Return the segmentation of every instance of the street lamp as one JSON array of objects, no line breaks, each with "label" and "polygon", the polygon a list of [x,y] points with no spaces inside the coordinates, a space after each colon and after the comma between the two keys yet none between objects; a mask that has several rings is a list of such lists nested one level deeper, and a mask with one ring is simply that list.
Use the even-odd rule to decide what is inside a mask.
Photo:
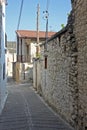
[{"label": "street lamp", "polygon": [[[44,15],[44,19],[46,20],[46,31],[45,35],[46,39],[44,46],[44,61],[45,65],[44,63],[44,68],[47,69],[47,45],[48,33],[48,18],[49,14],[47,9],[46,11],[43,11]],[[46,76],[45,75],[45,77],[46,77]]]},{"label": "street lamp", "polygon": [[47,45],[48,33],[48,18],[49,14],[47,9],[46,11],[43,11],[44,15],[44,19],[46,20],[46,31],[45,35],[46,39],[46,42],[44,46],[44,50],[47,51]]}]

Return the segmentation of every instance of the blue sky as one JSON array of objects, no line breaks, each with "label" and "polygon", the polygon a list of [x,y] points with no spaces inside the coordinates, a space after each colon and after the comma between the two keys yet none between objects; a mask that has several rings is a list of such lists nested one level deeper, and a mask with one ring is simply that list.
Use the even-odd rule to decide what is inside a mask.
[{"label": "blue sky", "polygon": [[[22,13],[20,25],[19,29],[22,30],[36,30],[36,19],[37,5],[39,2],[40,6],[40,22],[39,20],[40,26],[40,30],[44,30],[45,32],[46,24],[46,20],[43,19],[43,11],[47,10],[46,9],[46,6],[47,0],[24,0],[24,3]],[[67,14],[70,12],[71,8],[71,3],[70,1],[72,0],[48,0],[49,2],[49,9],[48,7],[49,15],[49,23],[48,27],[49,29],[47,30],[52,31],[59,31],[61,28],[61,24],[65,24],[66,26],[67,20]],[[18,20],[20,11],[20,7],[21,3],[22,0],[6,0],[8,1],[8,5],[6,7],[6,32],[8,37],[8,41],[15,41],[16,39],[15,31],[17,30]]]}]

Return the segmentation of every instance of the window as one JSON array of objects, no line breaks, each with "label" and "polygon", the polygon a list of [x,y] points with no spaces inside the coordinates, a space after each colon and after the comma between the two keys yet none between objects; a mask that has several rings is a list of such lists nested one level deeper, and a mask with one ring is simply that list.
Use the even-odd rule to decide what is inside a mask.
[{"label": "window", "polygon": [[47,56],[45,56],[45,69],[47,69]]},{"label": "window", "polygon": [[5,78],[5,62],[3,65],[3,81]]}]

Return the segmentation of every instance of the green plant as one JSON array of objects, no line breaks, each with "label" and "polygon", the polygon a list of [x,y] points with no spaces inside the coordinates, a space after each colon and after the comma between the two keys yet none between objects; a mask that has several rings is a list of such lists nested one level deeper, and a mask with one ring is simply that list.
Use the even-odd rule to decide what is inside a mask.
[{"label": "green plant", "polygon": [[64,28],[66,26],[63,24],[61,24],[61,27]]}]

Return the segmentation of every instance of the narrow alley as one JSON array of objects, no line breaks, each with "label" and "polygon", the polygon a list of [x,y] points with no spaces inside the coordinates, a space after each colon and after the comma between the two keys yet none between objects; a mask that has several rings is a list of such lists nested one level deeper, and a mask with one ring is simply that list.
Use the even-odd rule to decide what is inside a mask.
[{"label": "narrow alley", "polygon": [[10,82],[7,87],[8,89],[8,97],[5,106],[1,115],[0,116],[0,130],[71,130],[73,129],[58,116],[45,104],[43,100],[33,89],[31,84],[17,84]]}]

